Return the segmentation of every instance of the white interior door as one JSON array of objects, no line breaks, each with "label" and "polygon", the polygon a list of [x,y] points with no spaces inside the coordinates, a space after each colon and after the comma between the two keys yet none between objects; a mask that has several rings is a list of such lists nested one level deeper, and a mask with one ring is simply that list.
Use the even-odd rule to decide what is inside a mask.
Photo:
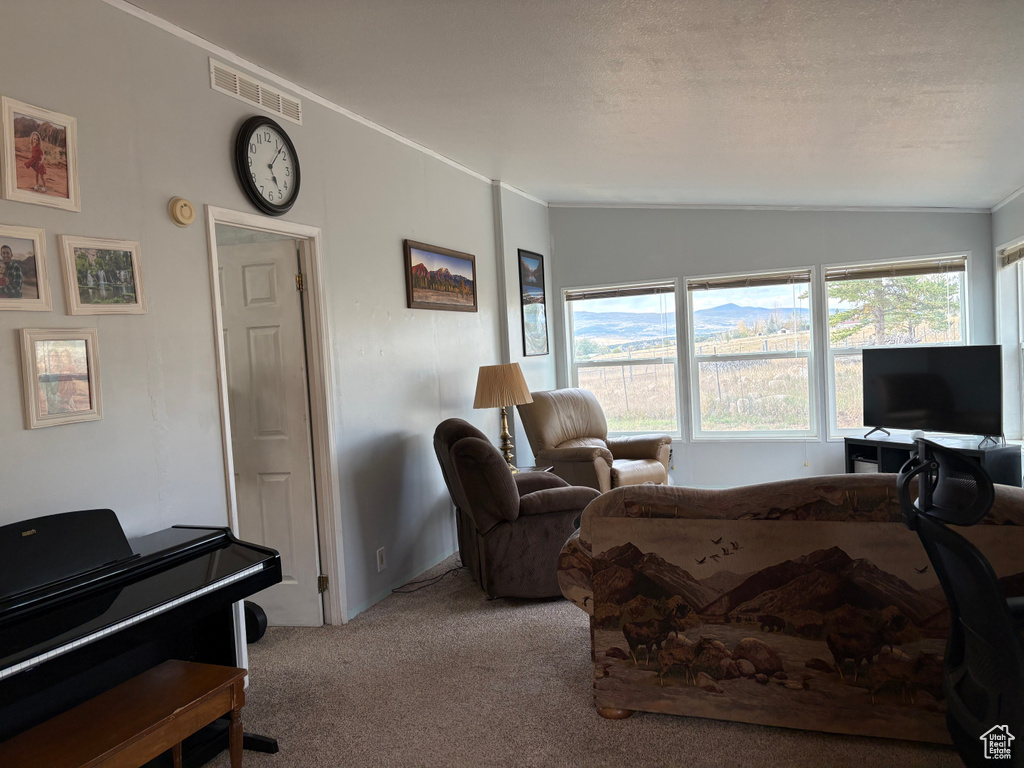
[{"label": "white interior door", "polygon": [[319,562],[302,304],[296,281],[299,265],[296,240],[280,240],[218,246],[225,356],[227,367],[232,450],[240,537],[280,551],[284,581],[250,598],[264,607],[271,625],[320,626],[323,622],[323,605],[318,588]]}]

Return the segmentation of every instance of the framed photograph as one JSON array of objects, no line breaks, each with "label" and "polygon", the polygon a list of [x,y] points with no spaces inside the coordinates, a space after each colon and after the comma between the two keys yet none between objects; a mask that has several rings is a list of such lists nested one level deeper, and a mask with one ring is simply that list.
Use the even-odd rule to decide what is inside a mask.
[{"label": "framed photograph", "polygon": [[81,211],[78,177],[77,152],[77,124],[75,118],[2,96],[0,103],[2,110],[3,167],[2,182],[2,194],[5,199],[54,207],[72,211]]},{"label": "framed photograph", "polygon": [[405,239],[404,245],[407,293],[407,304],[409,308],[477,312],[477,297],[475,267],[475,256]]},{"label": "framed photograph", "polygon": [[21,329],[23,378],[25,402],[26,428],[30,429],[102,419],[99,370],[97,329],[88,328],[70,329]]},{"label": "framed photograph", "polygon": [[544,272],[544,256],[520,249],[518,253],[523,331],[523,356],[534,356],[545,355],[549,353]]},{"label": "framed photograph", "polygon": [[48,311],[52,309],[49,283],[47,274],[44,230],[34,228],[0,225],[0,310],[15,310]]},{"label": "framed photograph", "polygon": [[68,236],[59,236],[65,282],[67,310],[70,315],[125,314],[146,314],[146,309],[140,265],[140,246],[139,242]]}]

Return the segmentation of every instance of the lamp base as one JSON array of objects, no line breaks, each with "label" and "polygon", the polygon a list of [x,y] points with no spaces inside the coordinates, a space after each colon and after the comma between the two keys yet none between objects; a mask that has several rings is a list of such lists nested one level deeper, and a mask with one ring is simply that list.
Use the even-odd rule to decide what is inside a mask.
[{"label": "lamp base", "polygon": [[519,470],[515,466],[513,462],[514,455],[511,447],[513,447],[508,427],[506,408],[502,406],[500,411],[501,423],[501,444],[500,449],[512,474],[518,474]]}]

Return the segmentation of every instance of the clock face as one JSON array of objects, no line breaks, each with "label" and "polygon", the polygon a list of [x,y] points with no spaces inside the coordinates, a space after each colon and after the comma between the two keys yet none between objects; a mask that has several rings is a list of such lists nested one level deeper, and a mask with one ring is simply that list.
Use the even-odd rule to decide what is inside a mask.
[{"label": "clock face", "polygon": [[244,189],[252,202],[261,210],[272,215],[279,215],[290,209],[298,195],[300,178],[298,159],[290,139],[279,125],[269,118],[255,117],[246,121],[239,133],[236,145],[236,163],[238,175]]}]

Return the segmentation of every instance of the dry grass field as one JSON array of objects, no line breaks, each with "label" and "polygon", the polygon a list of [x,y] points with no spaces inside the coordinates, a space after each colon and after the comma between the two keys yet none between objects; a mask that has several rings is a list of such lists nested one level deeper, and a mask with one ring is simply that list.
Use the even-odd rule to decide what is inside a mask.
[{"label": "dry grass field", "polygon": [[[810,428],[808,360],[797,357],[771,360],[701,361],[701,356],[721,356],[768,352],[806,352],[812,344],[810,330],[700,342],[695,345],[700,389],[700,429],[707,431],[749,431],[806,430]],[[633,357],[667,360],[662,363],[630,364],[578,369],[579,386],[593,391],[603,405],[611,432],[677,431],[675,358],[677,353],[675,344],[645,350],[608,352],[590,357],[587,362],[627,361]],[[836,427],[843,429],[863,426],[862,368],[860,355],[835,355]],[[835,349],[860,348],[874,344],[874,330],[868,326],[834,344]],[[940,343],[959,336],[959,326],[955,322],[950,330],[940,333],[921,326],[913,334],[922,343]]]}]

